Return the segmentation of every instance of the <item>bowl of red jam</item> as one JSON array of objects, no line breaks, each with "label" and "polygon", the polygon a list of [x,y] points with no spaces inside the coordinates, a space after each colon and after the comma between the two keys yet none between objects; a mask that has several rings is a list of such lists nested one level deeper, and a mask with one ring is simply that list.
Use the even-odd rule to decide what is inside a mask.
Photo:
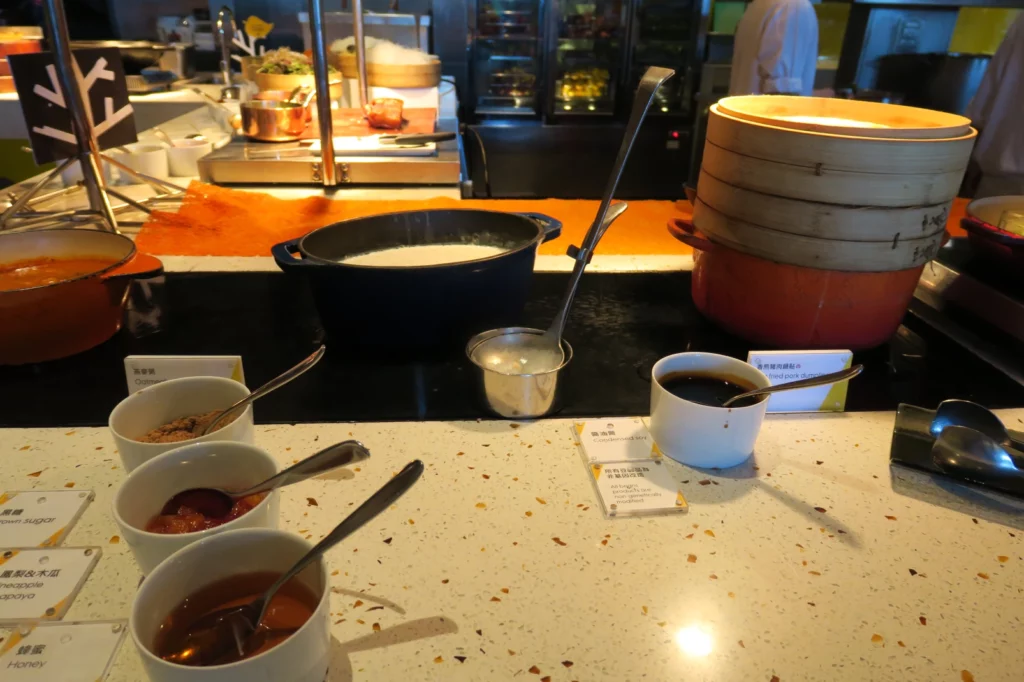
[{"label": "bowl of red jam", "polygon": [[279,473],[276,460],[265,450],[245,443],[224,441],[208,441],[184,446],[159,455],[133,470],[115,494],[113,505],[113,515],[123,538],[130,548],[142,572],[146,575],[174,552],[198,540],[229,530],[241,528],[277,528],[279,515],[279,491],[234,498],[229,512],[224,516],[205,513],[201,498],[190,499],[187,495],[177,497],[180,492],[212,487],[228,492],[245,490]]}]

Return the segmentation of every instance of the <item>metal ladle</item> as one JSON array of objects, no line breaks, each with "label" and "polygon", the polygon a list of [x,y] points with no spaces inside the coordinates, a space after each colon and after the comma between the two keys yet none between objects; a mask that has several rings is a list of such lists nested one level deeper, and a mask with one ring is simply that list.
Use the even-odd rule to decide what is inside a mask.
[{"label": "metal ladle", "polygon": [[480,367],[505,374],[522,375],[549,372],[562,366],[565,354],[561,340],[569,309],[584,270],[597,244],[612,221],[626,209],[623,203],[611,208],[611,202],[641,125],[660,86],[675,74],[673,70],[660,67],[649,67],[645,73],[638,87],[629,121],[606,189],[594,220],[580,247],[570,247],[568,254],[576,260],[561,310],[547,331],[538,334],[535,330],[517,331],[493,335],[487,331],[473,339],[485,338],[467,350],[471,361]]},{"label": "metal ladle", "polygon": [[[542,333],[522,332],[511,332],[495,336],[475,346],[471,359],[477,363],[503,373],[522,374],[549,371],[560,366],[564,359],[562,336],[570,308],[588,259],[582,258],[576,261],[561,308],[549,328]],[[592,226],[583,243],[595,245],[614,221],[628,209],[627,202],[621,202],[610,207],[602,223]],[[595,231],[596,238],[589,239]]]},{"label": "metal ladle", "polygon": [[198,511],[208,518],[219,519],[229,514],[236,500],[252,495],[271,491],[306,480],[312,477],[340,467],[356,463],[369,458],[370,453],[359,441],[349,440],[329,446],[266,480],[247,489],[239,491],[230,491],[209,487],[187,489],[176,494],[164,505],[161,515],[175,515],[182,506]]},{"label": "metal ladle", "polygon": [[859,375],[864,369],[862,363],[840,371],[819,376],[771,386],[750,391],[733,397],[723,402],[722,407],[728,407],[733,404],[744,399],[784,391],[796,390],[847,381]]},{"label": "metal ladle", "polygon": [[322,344],[319,349],[296,365],[260,387],[221,412],[211,420],[197,437],[205,436],[213,431],[215,426],[227,417],[249,405],[249,404],[283,386],[300,376],[317,364],[323,356],[326,349]]},{"label": "metal ladle", "polygon": [[981,482],[1004,480],[1012,478],[1019,478],[1024,474],[1016,465],[1012,457],[1002,445],[982,432],[965,426],[953,425],[945,427],[936,440],[932,450],[932,457],[937,466],[948,473],[957,474],[969,479]]},{"label": "metal ladle", "polygon": [[[419,459],[408,464],[283,574],[261,595],[244,604],[222,608],[204,615],[191,625],[183,647],[163,658],[171,662],[194,666],[215,665],[228,657],[235,661],[259,647],[260,624],[273,597],[282,586],[300,573],[322,555],[392,505],[415,484],[425,468]],[[237,651],[238,658],[233,658],[232,650]]]}]

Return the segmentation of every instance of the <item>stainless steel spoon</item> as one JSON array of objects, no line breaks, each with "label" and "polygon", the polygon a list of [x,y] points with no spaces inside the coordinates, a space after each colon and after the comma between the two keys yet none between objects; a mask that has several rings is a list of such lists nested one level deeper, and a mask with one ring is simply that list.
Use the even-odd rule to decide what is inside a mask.
[{"label": "stainless steel spoon", "polygon": [[944,471],[981,482],[1019,478],[1024,474],[1016,465],[1013,459],[1002,445],[980,431],[965,426],[951,425],[944,429],[936,440],[932,450],[933,461]]},{"label": "stainless steel spoon", "polygon": [[723,402],[722,407],[728,407],[738,401],[748,398],[784,391],[795,390],[846,381],[855,377],[863,371],[863,365],[859,364],[840,371],[807,379],[784,383],[750,391],[733,397]]},{"label": "stainless steel spoon", "polygon": [[215,426],[230,415],[243,409],[249,404],[283,386],[300,376],[317,364],[323,356],[326,349],[322,344],[315,352],[290,369],[263,385],[244,398],[238,401],[221,412],[211,420],[197,437],[205,436],[215,430]]},{"label": "stainless steel spoon", "polygon": [[394,503],[417,482],[425,468],[421,461],[415,460],[408,464],[318,543],[291,568],[283,574],[260,596],[247,603],[214,611],[202,617],[191,626],[184,646],[178,651],[164,657],[168,661],[190,665],[210,665],[222,660],[235,648],[239,657],[256,648],[253,641],[272,598],[281,587],[330,549],[370,521]]},{"label": "stainless steel spoon", "polygon": [[983,406],[967,400],[951,399],[940,403],[936,409],[934,418],[930,426],[930,432],[937,439],[945,429],[954,426],[965,426],[982,433],[1008,449],[1024,450],[1024,444],[1012,437],[999,417]]},{"label": "stainless steel spoon", "polygon": [[182,506],[198,511],[208,518],[218,519],[227,516],[238,499],[294,484],[325,472],[365,460],[370,457],[370,452],[359,441],[349,440],[328,447],[260,483],[242,491],[228,491],[218,488],[207,487],[187,489],[176,494],[164,505],[161,513],[167,515],[175,515]]}]

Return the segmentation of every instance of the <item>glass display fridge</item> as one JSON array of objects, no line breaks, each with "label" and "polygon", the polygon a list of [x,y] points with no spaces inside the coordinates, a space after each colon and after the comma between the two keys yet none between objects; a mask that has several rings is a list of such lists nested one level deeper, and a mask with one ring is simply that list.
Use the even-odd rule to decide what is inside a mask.
[{"label": "glass display fridge", "polygon": [[471,15],[473,76],[475,113],[480,116],[536,116],[539,112],[539,90],[543,52],[542,9],[541,0],[478,0],[475,13]]},{"label": "glass display fridge", "polygon": [[696,78],[700,71],[699,63],[703,52],[702,42],[707,30],[707,0],[634,0],[634,10],[631,20],[631,27],[628,82],[632,93],[648,66],[660,66],[674,69],[677,75],[658,91],[650,114],[661,115],[691,116],[693,108],[693,98],[697,90]]},{"label": "glass display fridge", "polygon": [[623,73],[621,69],[625,56],[625,27],[627,7],[625,0],[552,0],[548,14],[547,105],[544,112],[549,116],[613,116],[617,110],[617,96]]},{"label": "glass display fridge", "polygon": [[711,0],[477,0],[469,9],[472,36],[471,51],[473,93],[470,99],[477,117],[540,117],[553,123],[587,116],[619,121],[627,118],[633,93],[646,67],[656,65],[676,69],[677,75],[659,91],[652,115],[691,117]]}]

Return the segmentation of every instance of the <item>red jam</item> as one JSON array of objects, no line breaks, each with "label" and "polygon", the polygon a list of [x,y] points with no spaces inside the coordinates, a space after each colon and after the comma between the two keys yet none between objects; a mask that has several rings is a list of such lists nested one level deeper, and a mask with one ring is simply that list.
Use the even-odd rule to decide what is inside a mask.
[{"label": "red jam", "polygon": [[175,513],[157,515],[147,523],[145,530],[149,532],[161,534],[182,534],[202,531],[222,525],[240,517],[250,511],[262,501],[267,493],[259,493],[235,500],[228,514],[222,517],[210,517],[192,507],[184,505],[178,507]]}]

